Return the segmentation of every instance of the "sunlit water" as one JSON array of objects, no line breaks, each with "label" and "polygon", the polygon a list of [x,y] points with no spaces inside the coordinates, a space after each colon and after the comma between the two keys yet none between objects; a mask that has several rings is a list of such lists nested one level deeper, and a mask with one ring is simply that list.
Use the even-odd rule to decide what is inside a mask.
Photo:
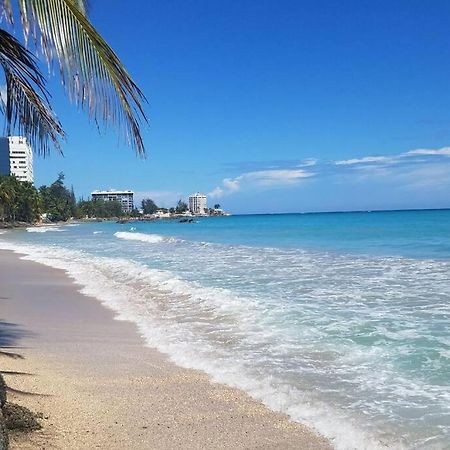
[{"label": "sunlit water", "polygon": [[282,411],[329,437],[337,448],[413,448],[442,449],[450,447],[450,211],[243,216],[200,219],[194,224],[172,222],[116,224],[98,223],[14,231],[0,234],[0,247],[23,252],[30,259],[64,269],[82,286],[83,292],[94,296],[116,311],[119,318],[135,322],[147,343],[167,353],[177,364],[204,370],[215,380],[242,388],[273,409]]}]

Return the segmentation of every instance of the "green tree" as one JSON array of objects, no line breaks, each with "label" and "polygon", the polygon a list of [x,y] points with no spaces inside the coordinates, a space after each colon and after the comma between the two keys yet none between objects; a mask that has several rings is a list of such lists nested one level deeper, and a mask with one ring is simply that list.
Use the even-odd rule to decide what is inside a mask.
[{"label": "green tree", "polygon": [[154,202],[152,199],[147,198],[142,200],[141,204],[144,214],[153,214],[157,211],[158,207]]},{"label": "green tree", "polygon": [[221,205],[219,204],[215,204],[214,207],[214,209],[220,209],[221,207]]},{"label": "green tree", "polygon": [[21,182],[13,176],[0,176],[0,219],[3,221],[13,222],[17,221],[33,223],[40,219],[41,209],[41,200],[38,192],[30,182]]},{"label": "green tree", "polygon": [[73,210],[72,199],[72,193],[64,186],[64,174],[60,172],[57,179],[51,186],[41,186],[39,190],[42,200],[43,209],[50,221],[67,221],[72,215]]},{"label": "green tree", "polygon": [[[87,0],[1,0],[0,11],[6,20],[6,29],[0,29],[0,64],[4,70],[6,89],[6,101],[2,100],[6,124],[6,135],[17,134],[25,136],[37,151],[45,154],[51,146],[60,149],[65,133],[51,107],[45,79],[38,66],[36,55],[43,56],[50,67],[53,62],[58,66],[62,83],[74,103],[85,111],[95,124],[102,123],[118,131],[129,145],[139,154],[145,154],[140,128],[147,120],[142,107],[145,97],[129,75],[117,56],[89,21],[86,9]],[[28,49],[11,34],[16,17],[20,17],[20,23]]]},{"label": "green tree", "polygon": [[12,177],[4,176],[0,176],[0,212],[2,221],[9,221],[11,217],[13,210],[13,206],[15,202],[16,195],[16,191],[15,187],[13,183]]},{"label": "green tree", "polygon": [[188,211],[188,205],[180,199],[177,204],[176,209],[175,207],[175,212],[178,214],[182,214],[187,211]]},{"label": "green tree", "polygon": [[72,185],[71,187],[70,196],[70,200],[71,216],[74,217],[76,216],[77,210],[77,204],[75,194],[73,187]]},{"label": "green tree", "polygon": [[40,220],[41,210],[41,198],[38,191],[36,189],[31,183],[27,182],[19,182],[20,187],[19,190],[19,194],[17,198],[16,212],[16,216],[17,220],[25,222],[32,223],[36,222]]}]

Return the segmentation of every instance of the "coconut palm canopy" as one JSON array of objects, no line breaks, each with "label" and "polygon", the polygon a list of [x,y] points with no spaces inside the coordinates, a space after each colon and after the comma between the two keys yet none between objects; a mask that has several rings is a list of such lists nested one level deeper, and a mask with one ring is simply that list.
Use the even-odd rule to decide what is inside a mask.
[{"label": "coconut palm canopy", "polygon": [[[129,75],[117,56],[89,21],[86,11],[86,0],[0,0],[0,5],[6,29],[0,29],[0,63],[5,73],[6,94],[1,103],[5,118],[7,135],[17,133],[27,137],[37,153],[46,154],[52,147],[61,150],[61,141],[66,136],[63,129],[51,107],[45,79],[38,66],[37,57],[43,58],[50,66],[57,64],[62,82],[68,93],[70,100],[87,112],[92,121],[115,127],[126,141],[141,156],[145,152],[140,126],[147,121],[142,105],[145,100],[144,95]],[[23,31],[24,44],[18,41],[11,33],[18,21]]]}]

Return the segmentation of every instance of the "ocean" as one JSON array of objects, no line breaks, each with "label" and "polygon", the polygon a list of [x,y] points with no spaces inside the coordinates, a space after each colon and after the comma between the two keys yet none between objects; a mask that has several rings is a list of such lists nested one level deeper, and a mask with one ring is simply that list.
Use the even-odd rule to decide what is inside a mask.
[{"label": "ocean", "polygon": [[198,218],[194,224],[174,221],[115,223],[88,223],[0,232],[0,248],[24,253],[28,259],[66,270],[83,292],[94,297],[116,312],[117,319],[135,322],[147,344],[160,350],[181,366],[203,370],[214,380],[242,389],[274,410],[284,412],[329,438],[337,449],[450,449],[450,210],[263,215]]}]

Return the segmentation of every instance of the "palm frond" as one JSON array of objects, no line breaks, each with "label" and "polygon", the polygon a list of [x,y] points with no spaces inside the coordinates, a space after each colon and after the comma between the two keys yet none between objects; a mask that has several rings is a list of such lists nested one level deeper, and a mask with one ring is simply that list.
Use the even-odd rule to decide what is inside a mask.
[{"label": "palm frond", "polygon": [[61,79],[69,94],[69,98],[87,112],[92,120],[106,125],[110,124],[120,130],[126,141],[130,145],[142,156],[145,152],[140,127],[147,119],[141,104],[146,101],[144,95],[129,75],[117,56],[88,20],[85,14],[86,0],[19,0],[23,27],[26,37],[32,37],[37,47],[41,48],[48,62],[56,61],[59,65]]},{"label": "palm frond", "polygon": [[5,115],[6,123],[6,136],[16,132],[26,137],[38,153],[47,154],[50,142],[60,151],[60,139],[65,137],[62,126],[53,113],[48,102],[48,94],[45,88],[45,80],[39,71],[33,56],[26,48],[11,35],[5,31],[0,29],[0,64],[5,72],[6,90],[6,103],[3,98],[1,105]]},{"label": "palm frond", "polygon": [[13,22],[13,12],[11,4],[11,0],[0,0],[0,2],[1,14],[4,16],[8,23],[12,24]]}]

